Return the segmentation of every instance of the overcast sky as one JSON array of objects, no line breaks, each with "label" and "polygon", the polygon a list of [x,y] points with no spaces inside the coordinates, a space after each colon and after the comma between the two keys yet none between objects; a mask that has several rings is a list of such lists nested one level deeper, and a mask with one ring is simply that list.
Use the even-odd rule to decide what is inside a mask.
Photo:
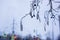
[{"label": "overcast sky", "polygon": [[[0,31],[4,31],[2,30],[6,29],[6,27],[12,27],[12,22],[14,17],[16,23],[18,26],[19,28],[19,25],[18,25],[20,21],[20,18],[24,15],[29,12],[30,8],[29,4],[30,6],[30,1],[28,0],[29,1],[25,0],[0,0],[0,19],[1,17],[0,22],[0,28],[1,30]],[[10,29],[12,28],[9,28]],[[8,29],[8,28],[7,28],[7,29]]]},{"label": "overcast sky", "polygon": [[[20,34],[22,32],[20,31],[20,20],[22,16],[24,16],[25,14],[29,13],[30,9],[31,2],[32,0],[0,0],[0,32],[6,32],[6,33],[11,33],[12,32],[12,27],[13,26],[12,23],[13,23],[13,17],[15,19],[15,33]],[[41,21],[42,23],[39,23],[39,21],[38,20],[36,20],[36,18],[31,19],[30,16],[27,16],[25,19],[23,19],[24,29],[23,33],[25,33],[28,34],[30,32],[32,34],[34,29],[36,29],[36,28],[39,29],[37,30],[38,31],[38,33],[44,34],[46,32],[43,30],[44,25],[43,24],[44,24],[43,21],[44,21],[44,18],[43,18],[44,16],[43,17],[44,13],[46,10],[49,10],[49,6],[46,5],[48,4],[48,0],[44,0],[44,1],[42,1],[42,5],[40,5],[41,6],[41,10],[40,10],[40,17],[42,21]],[[58,5],[56,3],[55,4],[53,2],[54,6],[53,7],[56,8],[59,4]],[[59,1],[59,0],[58,0]],[[39,30],[39,31],[38,30]]]}]

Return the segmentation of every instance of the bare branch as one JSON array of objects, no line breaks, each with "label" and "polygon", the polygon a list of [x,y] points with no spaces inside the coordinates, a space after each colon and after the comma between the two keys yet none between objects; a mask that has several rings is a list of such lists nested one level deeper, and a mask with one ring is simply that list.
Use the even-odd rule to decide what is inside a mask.
[{"label": "bare branch", "polygon": [[60,1],[53,1],[56,3],[60,3]]},{"label": "bare branch", "polygon": [[21,32],[22,30],[23,32],[23,26],[22,21],[25,17],[29,15],[30,14],[24,14],[26,15],[22,17],[20,21]]},{"label": "bare branch", "polygon": [[[39,2],[41,1],[38,0],[33,0],[33,1],[31,5],[31,9],[29,13],[24,15],[21,19],[20,21],[21,31],[23,30],[23,26],[22,21],[26,16],[30,15],[32,19],[34,16],[35,18],[35,14],[31,14],[33,13],[33,11],[37,10],[38,5],[39,7]],[[38,18],[40,22],[39,14],[39,11],[37,11],[37,20]]]}]

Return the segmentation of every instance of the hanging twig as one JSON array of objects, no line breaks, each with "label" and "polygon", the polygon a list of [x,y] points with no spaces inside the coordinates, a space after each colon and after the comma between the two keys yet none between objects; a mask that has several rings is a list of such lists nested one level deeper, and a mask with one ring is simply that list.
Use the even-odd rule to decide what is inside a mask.
[{"label": "hanging twig", "polygon": [[[56,16],[54,12],[53,14],[53,11],[58,12],[54,9],[53,8],[52,0],[49,0],[50,10],[48,12],[49,15],[51,12],[51,19],[53,19],[53,20],[52,24],[53,24],[53,22],[55,22]],[[53,26],[52,27],[52,39],[54,40],[54,37]],[[55,24],[55,25],[56,25],[57,24]]]},{"label": "hanging twig", "polygon": [[[24,15],[21,19],[20,22],[21,31],[23,31],[23,26],[22,21],[26,16],[30,15],[32,19],[34,16],[35,18],[35,13],[32,12],[38,9],[36,8],[40,5],[38,5],[40,1],[38,0],[34,0],[31,5],[31,9],[29,13]],[[37,20],[38,18],[40,22],[39,12],[38,10],[37,15]]]},{"label": "hanging twig", "polygon": [[49,13],[45,13],[44,15],[44,19],[45,19],[47,25],[49,25]]},{"label": "hanging twig", "polygon": [[52,0],[49,0],[50,10],[48,12],[49,15],[51,12],[51,19],[54,19],[55,21],[56,17],[56,16],[53,12],[53,11],[57,12],[59,11],[55,11],[57,10],[53,9]]},{"label": "hanging twig", "polygon": [[25,17],[29,15],[30,14],[24,14],[26,15],[22,17],[20,21],[20,26],[22,32],[23,30],[23,26],[22,21]]}]

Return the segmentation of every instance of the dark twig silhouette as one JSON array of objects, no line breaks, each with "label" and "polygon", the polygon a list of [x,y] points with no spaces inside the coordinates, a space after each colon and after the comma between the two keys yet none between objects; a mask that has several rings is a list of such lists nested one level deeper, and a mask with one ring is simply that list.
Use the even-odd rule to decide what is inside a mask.
[{"label": "dark twig silhouette", "polygon": [[[55,23],[56,26],[55,20],[57,20],[56,16],[57,14],[54,13],[54,12],[59,12],[57,11],[53,8],[53,3],[52,2],[54,2],[54,0],[52,1],[52,0],[49,0],[49,6],[50,6],[50,8],[47,15],[46,15],[47,17],[45,17],[45,19],[47,21],[47,25],[49,25],[49,15],[51,15],[51,17],[50,18],[53,19],[53,22],[52,22],[52,40],[54,40],[54,31],[53,31],[54,29],[53,29],[53,22]],[[55,11],[53,12],[53,11]]]},{"label": "dark twig silhouette", "polygon": [[[54,2],[54,0],[52,1],[53,0],[49,0],[50,9],[49,10],[47,16],[46,14],[47,17],[44,16],[45,20],[47,21],[47,25],[49,25],[49,15],[51,14],[51,17],[50,17],[52,20],[53,18],[55,22],[55,18],[57,21],[58,19],[56,17],[57,14],[53,13],[56,12],[59,12],[57,11],[53,8],[53,6],[52,2]],[[55,23],[55,24],[56,24],[57,23]],[[53,11],[54,11],[54,12],[53,12]]]},{"label": "dark twig silhouette", "polygon": [[[37,7],[41,8],[39,6],[40,1],[38,0],[33,0],[32,5],[31,3],[31,8],[29,13],[24,15],[21,19],[20,22],[21,31],[23,31],[23,27],[22,20],[29,15],[30,15],[32,19],[34,17],[38,18],[36,19],[40,21],[39,12],[38,10],[37,12]],[[32,11],[35,11],[36,9],[37,15],[37,16],[34,15],[36,14]]]}]

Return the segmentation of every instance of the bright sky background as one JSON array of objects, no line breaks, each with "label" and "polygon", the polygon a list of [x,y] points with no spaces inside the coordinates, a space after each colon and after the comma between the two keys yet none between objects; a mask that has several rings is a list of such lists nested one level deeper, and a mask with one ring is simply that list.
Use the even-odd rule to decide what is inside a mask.
[{"label": "bright sky background", "polygon": [[[43,0],[42,3],[40,13],[40,17],[42,21],[41,22],[43,23],[39,23],[38,19],[37,21],[36,18],[31,19],[30,16],[27,16],[24,20],[23,18],[24,30],[23,32],[20,31],[20,21],[21,17],[28,13],[29,13],[30,9],[31,1],[33,0],[0,0],[0,32],[11,33],[12,32],[12,28],[13,24],[12,26],[13,21],[13,17],[15,20],[15,24],[16,22],[15,29],[15,33],[18,34],[24,34],[22,33],[28,34],[30,33],[33,34],[33,30],[36,29],[39,29],[37,30],[38,32],[36,33],[40,34],[38,33],[42,34],[46,33],[45,32],[43,29],[44,24],[43,26],[44,22],[43,24],[44,21],[44,17],[43,19],[44,15],[43,17],[45,11],[48,10],[49,10],[49,6],[47,6],[48,2],[48,0]],[[59,4],[55,3],[52,3],[55,5],[52,7],[56,8]],[[55,0],[58,1],[60,0]],[[58,12],[58,14],[59,14],[59,13]],[[36,28],[36,27],[37,27],[38,28]]]}]

